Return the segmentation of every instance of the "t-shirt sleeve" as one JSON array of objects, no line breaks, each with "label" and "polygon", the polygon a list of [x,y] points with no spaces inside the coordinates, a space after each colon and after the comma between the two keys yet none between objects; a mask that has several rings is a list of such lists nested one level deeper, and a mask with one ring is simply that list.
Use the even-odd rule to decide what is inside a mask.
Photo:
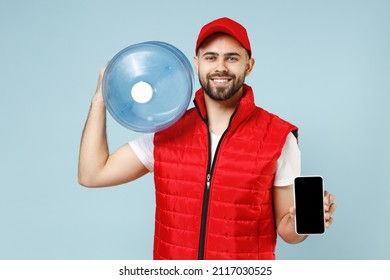
[{"label": "t-shirt sleeve", "polygon": [[279,186],[277,187],[286,186],[293,184],[295,177],[300,176],[301,172],[301,156],[297,140],[293,134],[289,133],[287,137],[279,159],[277,160],[276,171],[274,182],[274,186]]},{"label": "t-shirt sleeve", "polygon": [[153,145],[154,134],[152,133],[147,133],[149,134],[144,134],[139,137],[136,139],[129,142],[128,143],[131,147],[139,159],[150,172],[154,172],[154,154],[153,156],[154,144]]}]

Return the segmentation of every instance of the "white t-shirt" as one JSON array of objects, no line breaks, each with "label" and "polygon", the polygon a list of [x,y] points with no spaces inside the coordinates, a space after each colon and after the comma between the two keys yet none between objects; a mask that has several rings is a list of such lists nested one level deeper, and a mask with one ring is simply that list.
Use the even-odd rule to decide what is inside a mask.
[{"label": "white t-shirt", "polygon": [[[287,137],[286,142],[283,147],[282,152],[277,162],[274,182],[274,186],[285,186],[293,184],[295,177],[300,176],[301,168],[301,162],[300,151],[295,137],[291,132]],[[139,159],[151,173],[154,171],[154,159],[153,152],[154,146],[153,142],[154,134],[144,134],[136,139],[129,142],[129,144],[132,148]],[[211,145],[212,151],[212,161],[218,144],[221,137],[211,133],[211,137],[212,141]]]}]

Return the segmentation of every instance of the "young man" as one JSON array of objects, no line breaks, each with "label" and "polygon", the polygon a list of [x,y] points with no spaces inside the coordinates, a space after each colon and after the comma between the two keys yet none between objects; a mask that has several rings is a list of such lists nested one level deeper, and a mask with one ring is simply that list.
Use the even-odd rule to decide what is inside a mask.
[{"label": "young man", "polygon": [[[288,243],[299,243],[308,236],[296,234],[292,185],[295,177],[300,175],[300,154],[297,143],[297,127],[256,106],[252,88],[244,83],[255,63],[246,30],[242,25],[228,18],[221,18],[207,24],[200,31],[196,44],[194,63],[202,88],[195,93],[194,108],[188,110],[181,119],[170,127],[154,134],[149,134],[122,146],[110,155],[108,151],[105,126],[106,110],[102,99],[101,84],[104,68],[101,70],[96,91],[82,137],[79,162],[79,183],[85,186],[96,187],[117,185],[132,181],[149,172],[154,172],[156,195],[156,207],[154,249],[154,259],[275,259],[274,254],[277,234]],[[325,193],[325,218],[327,228],[332,224],[332,214],[335,208],[333,195]]]}]

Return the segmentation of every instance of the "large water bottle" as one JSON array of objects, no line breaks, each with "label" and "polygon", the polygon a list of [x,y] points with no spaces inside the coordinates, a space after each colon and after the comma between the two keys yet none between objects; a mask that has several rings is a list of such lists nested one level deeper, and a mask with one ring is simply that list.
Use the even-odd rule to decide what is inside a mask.
[{"label": "large water bottle", "polygon": [[194,75],[191,64],[183,53],[174,46],[164,42],[152,41],[132,45],[117,53],[108,64],[103,77],[102,86],[103,98],[107,109],[114,119],[123,126],[134,131],[147,133],[161,131],[174,123],[185,113],[191,99],[194,87]]}]

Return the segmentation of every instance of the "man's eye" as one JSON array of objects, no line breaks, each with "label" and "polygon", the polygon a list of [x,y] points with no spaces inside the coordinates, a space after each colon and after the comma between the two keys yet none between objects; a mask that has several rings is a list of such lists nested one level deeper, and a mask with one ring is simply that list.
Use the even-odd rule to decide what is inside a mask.
[{"label": "man's eye", "polygon": [[215,56],[207,56],[206,55],[205,60],[210,61],[214,61],[215,60]]},{"label": "man's eye", "polygon": [[228,57],[227,60],[232,62],[237,61],[238,61],[238,58],[236,57]]}]

